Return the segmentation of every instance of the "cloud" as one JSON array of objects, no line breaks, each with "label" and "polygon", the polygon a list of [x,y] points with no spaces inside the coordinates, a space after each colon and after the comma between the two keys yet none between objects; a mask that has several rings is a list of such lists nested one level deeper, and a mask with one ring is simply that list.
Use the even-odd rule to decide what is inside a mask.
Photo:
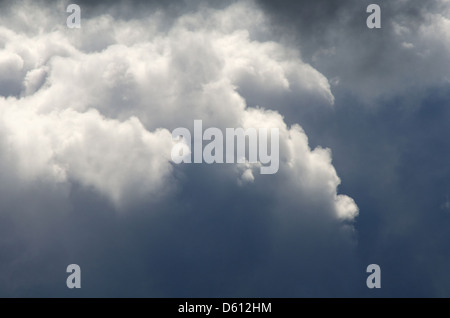
[{"label": "cloud", "polygon": [[372,2],[350,0],[335,2],[323,0],[310,4],[305,1],[283,1],[283,5],[275,5],[269,1],[258,1],[278,27],[278,35],[289,43],[297,42],[305,60],[335,83],[332,89],[354,95],[364,104],[374,105],[381,100],[386,100],[401,95],[411,97],[405,104],[418,106],[413,101],[419,99],[421,95],[426,94],[426,89],[446,82],[448,77],[448,36],[449,2],[437,0],[424,3],[416,0],[390,2],[380,1],[382,25],[381,29],[367,29],[366,24],[366,8]]},{"label": "cloud", "polygon": [[[301,51],[302,58],[329,79],[335,100],[333,113],[317,108],[313,111],[283,112],[286,121],[300,123],[309,136],[310,144],[330,147],[333,151],[333,164],[343,181],[340,190],[356,199],[361,212],[355,227],[358,238],[357,250],[362,264],[376,263],[382,267],[385,286],[376,294],[388,297],[448,297],[449,285],[444,268],[448,268],[449,260],[444,251],[448,241],[448,216],[444,213],[448,191],[448,147],[446,143],[448,132],[449,68],[448,37],[449,1],[380,1],[382,22],[381,30],[368,30],[365,23],[367,15],[365,10],[370,1],[325,1],[286,1],[280,2],[260,1],[265,12],[275,24],[281,43],[296,44]],[[372,297],[374,293],[362,290],[357,294]]]},{"label": "cloud", "polygon": [[[248,222],[236,227],[236,233],[270,241],[263,244],[270,252],[261,264],[251,260],[254,268],[241,267],[244,273],[252,273],[239,287],[240,293],[258,293],[251,286],[266,273],[270,273],[269,281],[277,282],[278,261],[287,261],[295,252],[298,241],[315,242],[311,246],[301,242],[298,252],[326,263],[327,278],[341,282],[342,278],[333,276],[333,258],[339,263],[355,262],[352,253],[354,242],[351,221],[358,215],[358,207],[353,199],[336,191],[341,182],[331,161],[331,150],[320,147],[311,149],[305,131],[297,124],[289,126],[281,114],[286,97],[331,107],[335,101],[327,78],[303,60],[295,50],[271,39],[268,17],[252,2],[238,2],[221,9],[200,5],[192,12],[180,14],[167,22],[164,9],[149,10],[148,17],[122,18],[114,15],[114,6],[105,13],[82,18],[82,29],[67,29],[52,6],[39,7],[28,2],[9,7],[8,21],[14,21],[19,12],[36,12],[46,20],[37,33],[32,27],[35,19],[0,25],[1,55],[0,63],[2,90],[0,100],[0,163],[16,189],[24,188],[25,193],[34,192],[35,184],[66,189],[61,199],[74,209],[107,208],[109,203],[129,217],[137,210],[161,210],[170,215],[174,213],[186,222],[186,229],[179,233],[169,230],[173,237],[164,244],[180,251],[176,236],[195,233],[195,225],[185,220],[185,214],[197,209],[201,220],[208,220],[210,211],[207,205],[218,206],[225,196],[248,204],[234,208],[228,201],[223,207],[229,218],[248,213],[256,221],[255,209],[275,222],[263,222],[261,234],[253,233]],[[169,161],[173,143],[170,131],[177,127],[192,127],[195,119],[202,119],[205,127],[280,128],[280,171],[274,176],[260,176],[255,165],[177,166]],[[142,250],[162,251],[132,236],[123,244],[122,253],[134,243]],[[158,235],[163,235],[157,224],[179,226],[181,221],[168,218],[153,225],[148,218],[143,222]],[[163,265],[171,263],[161,255],[161,263],[151,265],[165,277],[175,274]],[[64,236],[63,241],[76,250],[79,243],[93,253],[85,241]],[[186,260],[191,271],[206,256],[195,250],[196,260]],[[342,255],[328,256],[328,250],[335,247],[342,248]],[[325,284],[313,289],[316,294],[327,293]],[[334,242],[321,239],[321,232],[329,233]],[[295,257],[288,270],[293,272],[300,259]],[[255,199],[265,197],[269,205],[264,207]],[[312,261],[302,267],[306,271],[315,269]],[[117,225],[116,231],[129,230],[128,225]],[[222,239],[211,233],[211,244]],[[233,260],[236,253],[227,247],[226,251]],[[276,294],[284,294],[282,285],[277,285]],[[168,291],[168,295],[181,295],[184,291]],[[203,196],[207,183],[212,194]],[[298,273],[310,286],[313,281]],[[100,203],[90,203],[93,199],[98,194]],[[95,233],[95,226],[90,224],[88,232]],[[72,201],[80,192],[81,202]],[[263,294],[270,295],[270,289],[262,288]],[[289,285],[289,277],[279,280]],[[8,214],[14,223],[21,221]],[[198,244],[200,235],[191,239]],[[59,226],[68,226],[63,219]],[[236,237],[230,244],[239,244]],[[114,250],[108,247],[108,253],[114,254]],[[312,277],[321,277],[317,271]]]},{"label": "cloud", "polygon": [[170,131],[158,130],[153,133],[146,131],[138,119],[133,117],[123,122],[105,119],[95,110],[80,113],[69,109],[57,113],[53,112],[44,116],[29,111],[30,106],[17,105],[22,110],[10,105],[2,105],[3,138],[7,139],[8,147],[6,152],[19,179],[31,182],[40,178],[50,179],[57,183],[75,180],[86,186],[93,187],[119,205],[125,200],[149,194],[156,195],[164,180],[171,171],[169,151],[172,144]]},{"label": "cloud", "polygon": [[[244,26],[235,16],[252,12],[247,5],[235,4],[223,11],[206,10],[180,17],[166,35],[147,31],[148,21],[115,21],[111,16],[100,16],[84,22],[87,33],[82,35],[81,42],[93,37],[91,30],[99,25],[113,41],[99,52],[93,52],[68,36],[73,30],[61,28],[53,34],[29,38],[3,30],[9,37],[3,64],[12,71],[24,69],[23,57],[27,66],[23,72],[21,98],[4,100],[5,120],[12,134],[25,134],[23,144],[34,135],[34,152],[40,156],[49,155],[34,164],[44,166],[56,160],[54,168],[86,183],[101,188],[117,201],[120,196],[112,187],[120,178],[92,177],[88,160],[84,156],[93,157],[92,166],[105,165],[105,173],[131,173],[126,179],[133,180],[133,173],[124,166],[119,169],[110,167],[106,160],[114,165],[119,156],[137,151],[142,156],[133,160],[148,161],[148,166],[153,166],[152,159],[159,153],[168,153],[158,148],[158,141],[168,137],[160,135],[139,145],[121,144],[121,140],[146,139],[147,129],[169,128],[192,124],[193,120],[200,118],[212,125],[223,127],[239,127],[242,118],[250,113],[256,118],[262,110],[250,108],[246,109],[245,97],[259,92],[270,95],[294,92],[300,96],[309,94],[318,95],[325,103],[333,100],[327,80],[309,65],[302,62],[295,53],[274,42],[251,41],[248,29],[254,28],[254,22]],[[277,113],[267,113],[266,118],[260,116],[260,121],[271,122],[276,126],[285,125],[281,119],[270,120]],[[41,124],[55,136],[40,138],[34,127]],[[66,150],[76,137],[85,145],[73,150]],[[137,173],[135,177],[158,179],[158,174],[154,173]],[[305,154],[299,153],[297,161],[303,162],[309,151],[306,146]],[[329,158],[317,155],[317,162],[323,160],[331,167]],[[157,170],[165,164],[170,171],[168,163],[154,164]],[[210,31],[203,25],[219,25]],[[265,22],[262,16],[257,13],[256,21]],[[254,120],[251,125],[260,127],[261,122]],[[94,148],[99,148],[98,153],[87,153]],[[169,149],[171,145],[167,140],[162,142]],[[123,35],[132,30],[134,37]],[[33,173],[22,168],[22,174]],[[117,186],[124,189],[129,187],[123,185]],[[140,147],[149,151],[138,151]],[[334,188],[339,182],[333,181]],[[13,118],[7,117],[11,111]],[[168,158],[162,155],[160,160]]]}]

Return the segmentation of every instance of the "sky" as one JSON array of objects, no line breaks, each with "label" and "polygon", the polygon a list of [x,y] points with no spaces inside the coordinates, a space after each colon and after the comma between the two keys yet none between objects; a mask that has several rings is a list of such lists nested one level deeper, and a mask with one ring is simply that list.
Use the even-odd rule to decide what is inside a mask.
[{"label": "sky", "polygon": [[[68,1],[0,1],[0,297],[450,297],[450,236],[450,149],[447,137],[450,133],[450,0],[362,1],[358,0],[278,1],[258,0],[194,1],[77,1],[81,9],[81,28],[66,26]],[[172,131],[181,126],[193,131],[195,120],[202,120],[204,128],[279,128],[279,170],[273,174],[261,174],[258,163],[175,164],[171,161]],[[81,289],[69,289],[66,284],[68,264],[78,264],[81,269]],[[366,7],[373,2],[381,7],[381,28],[368,29]],[[381,288],[368,289],[366,267],[377,263],[381,270]]]}]

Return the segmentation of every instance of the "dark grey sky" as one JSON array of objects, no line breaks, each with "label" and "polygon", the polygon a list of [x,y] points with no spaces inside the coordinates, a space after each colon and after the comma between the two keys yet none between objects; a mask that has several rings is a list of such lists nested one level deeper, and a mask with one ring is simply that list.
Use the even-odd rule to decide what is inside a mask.
[{"label": "dark grey sky", "polygon": [[[365,25],[367,1],[319,1],[200,2],[196,1],[154,3],[117,1],[94,5],[82,2],[82,28],[76,31],[65,28],[65,3],[42,1],[38,5],[25,2],[13,6],[3,1],[0,17],[0,237],[0,296],[200,297],[417,297],[449,297],[450,281],[446,272],[450,264],[449,242],[450,210],[449,153],[448,146],[450,46],[450,7],[443,1],[380,1],[383,28],[370,30]],[[239,169],[232,165],[167,165],[167,132],[178,126],[191,127],[194,119],[203,119],[209,126],[228,127],[242,123],[256,105],[279,112],[282,118],[269,112],[264,119],[282,127],[281,158],[294,161],[294,168],[283,163],[278,174],[265,176],[254,173],[254,181],[242,184]],[[333,200],[336,192],[353,198],[360,212],[346,221],[335,216],[340,204]],[[65,286],[67,264],[78,263],[82,271],[82,289],[70,290]],[[381,265],[382,289],[370,291],[366,286],[366,266],[373,263]],[[330,147],[332,162],[312,150],[316,147]],[[304,148],[303,136],[308,137],[310,149]],[[34,12],[33,18],[23,18],[23,13]],[[295,124],[301,125],[305,133],[297,132]],[[334,168],[341,181],[336,183]]]},{"label": "dark grey sky", "polygon": [[[363,2],[345,1],[329,5],[329,1],[319,1],[307,6],[299,2],[276,6],[272,3],[264,3],[268,11],[272,13],[283,29],[296,34],[299,48],[306,53],[305,59],[330,78],[338,76],[341,83],[332,90],[336,100],[334,112],[324,111],[320,113],[298,111],[298,119],[288,118],[300,123],[309,135],[311,142],[329,146],[333,151],[333,162],[342,179],[341,190],[357,200],[360,210],[356,225],[358,236],[358,255],[364,263],[378,263],[383,269],[383,287],[379,294],[390,297],[405,296],[448,296],[449,288],[445,273],[449,261],[448,230],[449,223],[448,205],[449,179],[447,134],[449,90],[448,82],[449,61],[439,43],[422,38],[424,26],[430,23],[430,13],[446,14],[441,2],[404,1],[402,6],[391,2],[379,2],[382,9],[382,29],[374,31],[363,27],[364,16],[359,13],[365,9]],[[336,47],[335,54],[314,61],[312,57],[318,49]],[[393,23],[401,23],[407,27],[409,40],[400,38],[393,28]],[[400,45],[404,40],[415,44],[414,50],[406,50]],[[417,52],[424,45],[428,51],[425,57]]]}]

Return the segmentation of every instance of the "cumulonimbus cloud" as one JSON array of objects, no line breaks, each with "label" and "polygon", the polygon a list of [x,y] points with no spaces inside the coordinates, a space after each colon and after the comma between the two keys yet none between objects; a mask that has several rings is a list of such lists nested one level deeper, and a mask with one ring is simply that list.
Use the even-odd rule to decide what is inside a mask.
[{"label": "cumulonimbus cloud", "polygon": [[[222,10],[203,8],[194,13],[180,15],[169,27],[160,25],[162,12],[152,13],[148,19],[120,20],[106,14],[83,20],[81,29],[69,29],[60,23],[60,16],[51,14],[39,32],[12,24],[0,26],[0,81],[2,85],[0,101],[1,157],[7,158],[20,183],[44,178],[58,182],[76,181],[103,194],[118,206],[126,205],[127,201],[170,194],[173,184],[170,151],[173,144],[170,131],[177,127],[191,127],[194,119],[201,119],[208,125],[218,127],[277,127],[281,129],[280,148],[282,182],[305,199],[311,198],[328,207],[337,218],[353,219],[359,210],[352,199],[336,193],[340,181],[331,162],[331,151],[322,148],[310,149],[305,132],[297,125],[288,128],[275,105],[248,106],[246,100],[249,96],[287,94],[303,98],[313,97],[331,106],[334,99],[327,79],[308,64],[304,63],[295,51],[260,35],[267,22],[265,15],[251,3],[235,3]],[[252,172],[252,167],[234,169],[237,179],[247,182],[259,182]],[[38,7],[26,1],[25,10],[41,11]]]}]

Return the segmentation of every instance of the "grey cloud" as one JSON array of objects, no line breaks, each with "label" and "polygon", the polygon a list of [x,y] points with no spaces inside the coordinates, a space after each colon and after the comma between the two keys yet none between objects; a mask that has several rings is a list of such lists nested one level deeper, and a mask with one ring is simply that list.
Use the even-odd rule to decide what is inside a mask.
[{"label": "grey cloud", "polygon": [[[340,189],[356,199],[361,212],[355,227],[358,235],[358,254],[361,264],[377,263],[382,267],[383,287],[379,292],[360,290],[357,294],[370,297],[382,295],[389,297],[425,297],[448,296],[449,284],[443,271],[448,265],[449,260],[445,251],[448,240],[448,216],[442,208],[448,192],[448,146],[446,142],[448,134],[448,40],[446,22],[448,18],[448,3],[441,1],[429,1],[425,3],[417,1],[378,2],[382,9],[382,30],[368,30],[365,25],[367,2],[348,1],[307,3],[286,1],[280,5],[268,2],[260,2],[279,27],[277,31],[289,43],[301,49],[302,57],[330,79],[332,91],[336,101],[333,112],[317,107],[313,110],[297,107],[298,101],[290,99],[282,110],[288,122],[299,122],[308,134],[312,145],[321,144],[333,148],[333,162],[343,181]],[[374,107],[366,108],[367,103]]]},{"label": "grey cloud", "polygon": [[[381,8],[382,28],[374,30],[366,28],[366,8],[370,1],[315,1],[314,3],[298,1],[287,1],[277,4],[267,1],[259,1],[279,27],[278,33],[290,42],[294,39],[304,55],[304,59],[326,75],[330,79],[334,79],[346,90],[363,98],[365,102],[372,103],[374,99],[391,97],[396,94],[403,94],[410,86],[418,90],[441,83],[447,77],[448,54],[443,52],[439,41],[429,42],[429,36],[422,32],[423,28],[437,23],[433,14],[448,14],[448,5],[441,1],[430,1],[425,4],[419,1],[377,1]],[[399,27],[406,32],[399,33]],[[407,48],[410,41],[413,47]]]}]

